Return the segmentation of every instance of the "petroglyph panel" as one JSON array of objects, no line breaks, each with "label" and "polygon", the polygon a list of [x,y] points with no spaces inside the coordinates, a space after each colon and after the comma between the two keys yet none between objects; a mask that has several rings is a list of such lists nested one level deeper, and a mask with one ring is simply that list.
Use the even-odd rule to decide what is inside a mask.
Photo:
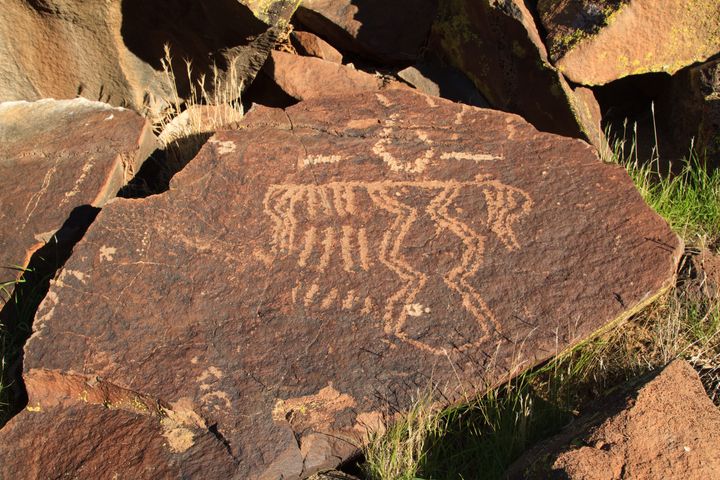
[{"label": "petroglyph panel", "polygon": [[[459,351],[478,346],[503,329],[471,280],[484,262],[486,235],[494,234],[508,251],[519,249],[520,244],[514,231],[515,223],[530,212],[532,202],[528,193],[481,175],[468,182],[445,180],[358,182],[334,182],[326,184],[290,184],[270,186],[264,198],[264,212],[272,221],[272,254],[277,259],[289,259],[297,278],[292,290],[292,300],[311,310],[364,311],[382,318],[384,332],[412,345],[442,356],[452,345],[435,346],[408,337],[405,328],[408,318],[430,314],[431,309],[416,302],[431,276],[439,276],[447,288],[457,293],[464,309],[475,319],[482,333],[479,337],[453,347]],[[436,270],[425,271],[406,256],[408,234],[415,228],[428,228],[455,236],[462,246],[454,265],[443,273]],[[462,208],[454,204],[459,197],[469,197],[474,204],[483,204],[484,218],[474,218],[472,224],[461,216]],[[394,276],[399,285],[395,291],[374,291],[366,288],[373,276]],[[368,237],[367,222],[387,225],[384,230]],[[338,278],[326,274],[340,264],[342,292],[337,286]],[[421,227],[418,221],[420,217],[430,218]],[[366,216],[357,216],[362,210]]]},{"label": "petroglyph panel", "polygon": [[[77,371],[169,406],[183,399],[221,443],[228,458],[216,460],[235,472],[222,478],[305,478],[354,455],[367,437],[367,431],[409,408],[420,393],[435,385],[445,402],[460,400],[554,355],[652,299],[671,282],[682,247],[665,223],[645,205],[623,168],[601,163],[588,144],[536,131],[516,115],[467,107],[405,91],[302,102],[284,111],[253,108],[240,130],[219,132],[172,182],[169,192],[143,199],[115,201],[102,210],[66,265],[67,273],[55,279],[35,321],[41,330],[26,344],[24,365],[31,403],[41,421],[29,424],[27,411],[0,447],[0,458],[22,458],[23,436],[33,432],[24,425],[55,424],[43,403],[54,390],[36,372],[49,371],[60,381]],[[70,439],[73,449],[89,452],[102,451],[103,441]],[[184,469],[196,447],[173,459]],[[127,444],[142,444],[137,436],[128,436]],[[0,461],[0,477],[19,477],[4,471]],[[37,471],[24,477],[53,477]],[[139,477],[119,468],[122,477]]]}]

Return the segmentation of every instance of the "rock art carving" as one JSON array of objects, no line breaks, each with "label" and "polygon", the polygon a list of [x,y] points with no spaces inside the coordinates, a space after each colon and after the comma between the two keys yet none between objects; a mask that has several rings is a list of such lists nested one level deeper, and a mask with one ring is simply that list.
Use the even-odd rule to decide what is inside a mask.
[{"label": "rock art carving", "polygon": [[[307,286],[299,282],[292,292],[292,300],[307,308],[325,310],[338,306],[344,310],[362,309],[363,313],[380,312],[385,332],[415,347],[442,356],[446,350],[409,338],[404,329],[410,317],[417,317],[430,310],[417,302],[417,295],[427,283],[428,275],[414,267],[402,254],[406,236],[420,216],[427,215],[439,229],[450,232],[462,241],[464,251],[459,263],[443,275],[444,284],[461,296],[463,307],[475,318],[484,333],[481,337],[459,347],[460,351],[479,345],[501,328],[492,311],[469,280],[476,274],[483,262],[486,237],[451,212],[454,201],[460,196],[466,195],[485,200],[487,207],[487,226],[501,241],[507,250],[511,251],[521,248],[512,226],[531,209],[532,201],[527,192],[480,174],[472,181],[438,180],[400,181],[341,181],[322,184],[290,184],[270,185],[264,199],[265,213],[272,221],[272,255],[276,258],[293,258],[301,269],[314,272],[314,278]],[[389,295],[382,306],[375,307],[372,297],[359,298],[355,291],[341,292],[336,287],[323,292],[322,278],[332,261],[340,261],[346,274],[351,276],[356,269],[367,272],[374,268],[386,267],[402,281],[402,287]],[[393,220],[380,236],[370,237],[366,228],[350,222],[360,210],[369,210],[387,213]],[[430,196],[430,201],[422,209],[403,200],[417,193]],[[461,154],[457,158],[474,159],[475,154]]]}]

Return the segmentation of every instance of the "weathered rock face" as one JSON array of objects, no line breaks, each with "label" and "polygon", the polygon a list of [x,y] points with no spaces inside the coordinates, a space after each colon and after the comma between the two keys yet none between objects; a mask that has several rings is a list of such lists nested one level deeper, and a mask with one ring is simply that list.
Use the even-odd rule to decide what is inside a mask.
[{"label": "weathered rock face", "polygon": [[600,110],[590,90],[577,95],[557,70],[549,63],[546,50],[531,14],[523,2],[518,0],[499,2],[488,0],[441,0],[430,46],[442,55],[454,66],[465,72],[493,107],[519,114],[540,130],[589,140],[604,158],[610,151],[600,125],[599,117],[592,114]]},{"label": "weathered rock face", "polygon": [[[169,192],[139,200],[117,200],[103,210],[69,260],[40,309],[25,354],[25,376],[31,410],[18,418],[0,446],[0,458],[20,455],[21,436],[34,434],[23,423],[55,421],[48,408],[102,403],[142,415],[143,405],[159,405],[209,426],[228,443],[238,479],[304,477],[348,458],[389,413],[408,409],[415,394],[433,384],[451,401],[485,388],[570,346],[647,302],[671,283],[682,245],[664,222],[646,207],[623,168],[601,163],[587,143],[538,132],[517,116],[455,104],[403,89],[305,101],[286,110],[257,109],[247,114],[243,129],[216,133],[193,162],[174,178]],[[45,472],[43,459],[31,465],[0,463],[0,475],[22,477],[30,467]],[[100,432],[83,447],[88,451],[104,441]],[[157,453],[156,464],[165,465],[168,452]],[[124,440],[134,445],[137,431]]]},{"label": "weathered rock face", "polygon": [[720,4],[715,0],[669,0],[661,2],[654,0],[540,0],[537,5],[541,21],[548,34],[548,45],[552,59],[560,70],[572,81],[586,85],[601,85],[626,76],[652,72],[674,73],[686,66],[702,61],[720,52]]},{"label": "weathered rock face", "polygon": [[387,88],[410,88],[398,82],[385,79],[380,76],[357,70],[352,67],[312,57],[306,57],[278,51],[273,51],[264,70],[285,93],[299,100],[304,100],[331,95],[350,95],[367,91],[377,91]]},{"label": "weathered rock face", "polygon": [[[641,388],[619,413],[595,412],[592,416],[606,419],[582,432],[575,432],[572,436],[574,446],[563,445],[559,450],[541,452],[542,460],[522,472],[513,472],[511,478],[540,479],[555,478],[593,480],[610,480],[630,478],[703,480],[716,477],[720,467],[720,412],[708,397],[697,374],[686,361],[676,360],[668,366],[654,379]],[[588,426],[582,418],[576,423]]]},{"label": "weathered rock face", "polygon": [[298,52],[303,55],[315,57],[338,64],[342,63],[343,55],[328,43],[316,35],[309,32],[297,31],[293,31],[291,37],[292,43]]},{"label": "weathered rock face", "polygon": [[296,17],[307,29],[327,39],[341,50],[358,54],[370,59],[389,63],[414,61],[420,54],[421,49],[426,43],[437,5],[437,0],[395,0],[390,2],[383,0],[304,0],[298,9]]},{"label": "weathered rock face", "polygon": [[205,428],[201,428],[189,421],[179,421],[167,416],[161,418],[144,412],[139,414],[98,405],[75,404],[67,406],[54,406],[45,408],[42,413],[24,411],[16,417],[3,430],[3,442],[15,442],[18,455],[1,454],[3,478],[16,479],[60,478],[70,475],[76,479],[127,478],[129,471],[132,478],[141,479],[202,478],[215,479],[230,479],[235,471],[234,462],[223,442]]},{"label": "weathered rock face", "polygon": [[181,96],[189,94],[189,80],[186,75],[185,58],[193,62],[194,80],[205,73],[212,80],[212,63],[218,65],[221,81],[229,81],[228,74],[236,84],[249,83],[261,67],[280,32],[284,30],[298,1],[294,0],[251,2],[252,9],[235,0],[215,0],[207,2],[125,0],[121,1],[91,2],[76,0],[55,0],[40,2],[28,2],[21,0],[0,0],[0,100],[32,100],[45,97],[72,98],[78,95],[142,111],[157,112],[171,95],[171,86],[161,64],[165,43],[170,45],[177,85]]},{"label": "weathered rock face", "polygon": [[[2,241],[0,252],[0,267],[26,267],[32,254],[49,240],[77,207],[88,205],[100,207],[115,196],[118,191],[134,174],[157,144],[147,121],[132,111],[82,99],[61,101],[45,100],[34,102],[7,102],[0,105],[0,189],[2,193],[0,213],[0,237]],[[13,275],[11,271],[3,269],[3,276]]]}]

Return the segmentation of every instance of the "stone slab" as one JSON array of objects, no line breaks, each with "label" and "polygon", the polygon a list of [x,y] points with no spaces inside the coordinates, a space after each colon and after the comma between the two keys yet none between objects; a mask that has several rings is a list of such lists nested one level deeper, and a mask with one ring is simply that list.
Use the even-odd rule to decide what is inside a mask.
[{"label": "stone slab", "polygon": [[350,66],[313,57],[297,55],[279,51],[272,51],[264,70],[283,91],[295,99],[304,100],[326,96],[351,95],[366,91],[377,91],[388,88],[410,88],[400,82],[386,79],[378,75],[358,70]]},{"label": "stone slab", "polygon": [[[256,108],[247,113],[242,129],[217,133],[172,183],[169,192],[139,200],[119,200],[104,208],[54,283],[35,320],[34,333],[26,347],[24,374],[31,408],[43,410],[69,398],[77,402],[85,374],[103,391],[129,391],[144,404],[183,405],[183,412],[215,427],[237,461],[236,476],[243,479],[303,478],[351,457],[371,433],[411,406],[416,395],[434,386],[450,403],[482,391],[584,339],[646,303],[671,284],[682,245],[663,220],[645,205],[623,168],[602,163],[585,142],[539,132],[518,116],[460,105],[405,89],[305,101],[284,111]],[[20,454],[15,442],[0,445],[0,456]],[[102,404],[103,395],[95,394],[87,402]]]},{"label": "stone slab", "polygon": [[167,418],[138,415],[119,409],[113,409],[98,405],[77,404],[61,407],[50,407],[40,411],[23,411],[2,429],[2,442],[6,445],[13,444],[17,452],[9,455],[6,449],[0,455],[2,466],[2,478],[22,480],[69,477],[80,480],[126,478],[141,480],[195,478],[230,479],[235,471],[234,462],[223,442],[207,430],[201,430],[196,426],[177,424]]},{"label": "stone slab", "polygon": [[342,54],[324,40],[313,33],[301,31],[293,31],[291,36],[292,44],[300,54],[319,58],[331,62],[341,64],[343,59]]}]

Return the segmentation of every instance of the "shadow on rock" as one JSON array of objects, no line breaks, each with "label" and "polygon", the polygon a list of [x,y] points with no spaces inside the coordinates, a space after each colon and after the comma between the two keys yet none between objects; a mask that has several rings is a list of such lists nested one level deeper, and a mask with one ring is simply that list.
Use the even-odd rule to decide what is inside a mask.
[{"label": "shadow on rock", "polygon": [[131,181],[119,191],[117,196],[123,198],[145,198],[152,195],[160,194],[169,190],[171,179],[187,165],[198,153],[203,146],[212,135],[212,133],[202,133],[193,135],[174,141],[164,149],[158,149],[154,151]]},{"label": "shadow on rock", "polygon": [[[214,0],[202,2],[194,2],[183,0],[124,0],[122,4],[122,22],[121,33],[126,46],[131,52],[158,71],[163,69],[162,60],[165,56],[164,47],[169,44],[171,50],[172,66],[180,96],[184,97],[190,93],[190,80],[194,83],[203,75],[212,80],[214,66],[223,71],[229,68],[227,53],[237,47],[248,46],[269,27],[255,17],[250,9],[236,0]],[[192,78],[188,78],[186,62],[192,63]]]},{"label": "shadow on rock", "polygon": [[72,254],[73,247],[83,236],[101,209],[86,205],[75,208],[63,225],[45,245],[34,253],[22,278],[16,285],[12,296],[0,311],[0,325],[4,327],[2,358],[5,368],[3,382],[7,387],[0,391],[0,428],[27,405],[27,394],[22,376],[24,347],[33,332],[33,321],[39,306],[49,290],[50,282]]}]

